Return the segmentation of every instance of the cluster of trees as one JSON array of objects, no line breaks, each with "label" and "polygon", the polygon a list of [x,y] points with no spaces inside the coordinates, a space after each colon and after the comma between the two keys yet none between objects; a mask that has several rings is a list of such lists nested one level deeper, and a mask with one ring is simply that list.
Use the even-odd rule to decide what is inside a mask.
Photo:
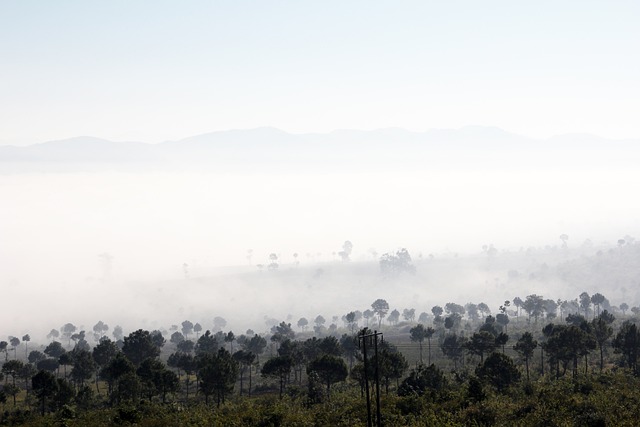
[{"label": "cluster of trees", "polygon": [[[89,336],[70,323],[50,332],[51,343],[28,352],[29,336],[0,343],[0,348],[5,354],[0,376],[4,383],[0,392],[0,403],[12,399],[14,407],[24,390],[24,402],[36,402],[42,414],[73,404],[80,408],[92,407],[100,398],[107,405],[135,404],[142,399],[164,403],[177,398],[224,405],[231,394],[251,396],[254,392],[274,389],[282,398],[291,388],[306,389],[307,402],[316,403],[330,399],[336,383],[352,383],[363,395],[367,385],[365,378],[379,377],[387,394],[394,387],[399,396],[434,394],[452,379],[443,369],[453,368],[456,378],[461,375],[474,399],[481,399],[488,387],[500,393],[525,379],[577,377],[596,371],[606,372],[608,365],[628,368],[633,375],[639,375],[640,334],[635,317],[617,322],[616,315],[625,316],[628,305],[612,308],[605,296],[583,292],[575,301],[554,301],[535,294],[503,302],[494,317],[485,303],[448,304],[432,307],[430,316],[423,312],[416,320],[416,309],[391,310],[385,299],[372,301],[369,317],[355,310],[344,315],[344,329],[316,329],[315,336],[303,330],[299,336],[288,322],[276,323],[265,336],[250,331],[237,337],[232,331],[221,331],[227,322],[217,317],[213,324],[219,331],[203,330],[199,324],[185,321],[167,331],[136,330],[125,336],[121,327],[113,328],[114,341],[108,337],[109,326],[99,321]],[[379,350],[365,361],[359,336],[370,331],[358,324],[361,319],[374,321],[389,339],[375,343]],[[325,323],[321,315],[315,319],[316,327]],[[519,321],[521,309],[527,313],[526,320]],[[25,353],[16,351],[21,343],[25,343]],[[413,356],[415,369],[408,369]],[[264,382],[256,386],[256,375]]]}]

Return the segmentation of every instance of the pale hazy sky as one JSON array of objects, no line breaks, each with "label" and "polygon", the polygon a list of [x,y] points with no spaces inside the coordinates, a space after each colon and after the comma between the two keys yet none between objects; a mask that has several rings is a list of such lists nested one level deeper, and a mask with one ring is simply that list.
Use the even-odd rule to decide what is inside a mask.
[{"label": "pale hazy sky", "polygon": [[273,126],[291,132],[322,132],[342,128],[370,129],[394,126],[420,131],[432,128],[456,128],[470,124],[491,125],[536,138],[571,132],[593,133],[612,138],[640,138],[640,48],[640,1],[402,1],[94,1],[58,1],[0,0],[0,144],[24,144],[87,134],[111,139],[156,142],[217,130]]}]

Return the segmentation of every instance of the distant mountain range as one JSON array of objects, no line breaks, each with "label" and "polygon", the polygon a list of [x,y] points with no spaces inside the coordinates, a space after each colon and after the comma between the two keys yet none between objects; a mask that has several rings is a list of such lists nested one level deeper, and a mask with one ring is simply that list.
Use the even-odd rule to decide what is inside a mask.
[{"label": "distant mountain range", "polygon": [[577,164],[586,167],[636,167],[640,159],[640,140],[609,140],[591,135],[569,134],[542,140],[531,139],[493,127],[469,126],[456,130],[448,129],[413,132],[398,128],[390,128],[371,131],[339,130],[328,133],[292,134],[270,127],[215,132],[154,144],[135,142],[119,142],[85,136],[53,141],[22,147],[0,145],[0,172],[60,171],[113,169],[118,170],[159,169],[251,170],[286,170],[333,169],[346,170],[377,169],[381,167],[423,168],[479,167],[483,168],[506,167],[564,167]]}]

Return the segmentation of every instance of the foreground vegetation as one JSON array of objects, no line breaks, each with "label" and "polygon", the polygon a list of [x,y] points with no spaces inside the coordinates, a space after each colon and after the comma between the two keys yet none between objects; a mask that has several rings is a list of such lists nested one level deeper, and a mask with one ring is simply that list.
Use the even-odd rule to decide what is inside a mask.
[{"label": "foreground vegetation", "polygon": [[[623,426],[635,426],[640,415],[640,382],[635,378],[622,372],[593,376],[572,380],[567,378],[555,381],[544,380],[514,386],[500,393],[484,385],[481,392],[467,379],[450,380],[440,389],[421,395],[399,396],[393,393],[382,396],[381,407],[384,425],[422,426],[426,425],[461,426],[473,425],[588,426],[618,425]],[[365,406],[358,390],[345,386],[321,403],[310,405],[306,396],[296,395],[299,390],[292,390],[281,399],[274,395],[245,398],[235,397],[217,409],[201,403],[187,405],[179,403],[164,404],[143,400],[108,408],[92,407],[79,408],[72,404],[61,407],[57,412],[41,417],[27,411],[15,411],[3,416],[3,425],[56,426],[99,426],[136,424],[142,426],[202,426],[215,425],[238,426],[365,426],[367,418]]]}]

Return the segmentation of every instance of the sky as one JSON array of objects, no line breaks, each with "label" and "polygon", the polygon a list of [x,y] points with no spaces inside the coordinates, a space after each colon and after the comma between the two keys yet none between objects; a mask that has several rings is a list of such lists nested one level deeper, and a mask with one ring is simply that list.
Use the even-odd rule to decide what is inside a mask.
[{"label": "sky", "polygon": [[212,131],[272,126],[294,133],[325,132],[343,128],[368,130],[395,126],[417,131],[435,128],[457,128],[468,125],[495,126],[530,137],[543,138],[566,133],[589,133],[611,138],[640,138],[640,52],[636,45],[640,37],[640,3],[636,1],[447,1],[315,1],[65,1],[1,0],[0,11],[0,144],[22,145],[82,135],[155,143]]}]

